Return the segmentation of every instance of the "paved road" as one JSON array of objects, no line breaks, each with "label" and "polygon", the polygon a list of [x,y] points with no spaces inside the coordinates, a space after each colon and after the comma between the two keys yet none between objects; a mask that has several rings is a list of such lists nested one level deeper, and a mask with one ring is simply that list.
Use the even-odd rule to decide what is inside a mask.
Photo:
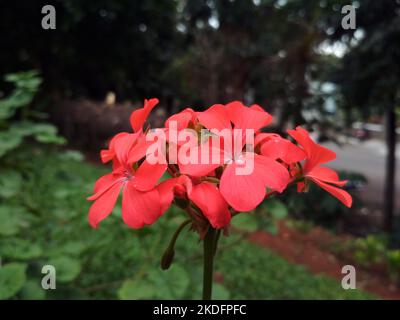
[{"label": "paved road", "polygon": [[[365,200],[379,205],[380,207],[382,205],[385,165],[386,148],[382,142],[378,140],[371,140],[362,143],[355,141],[351,142],[340,147],[332,143],[326,143],[325,145],[333,150],[337,153],[337,159],[330,164],[330,167],[337,169],[348,170],[364,174],[368,180],[368,184],[365,188],[365,192],[362,193]],[[397,212],[400,212],[400,145],[398,143],[396,153],[397,159],[396,166],[397,166],[395,182],[396,186],[396,204]]]}]

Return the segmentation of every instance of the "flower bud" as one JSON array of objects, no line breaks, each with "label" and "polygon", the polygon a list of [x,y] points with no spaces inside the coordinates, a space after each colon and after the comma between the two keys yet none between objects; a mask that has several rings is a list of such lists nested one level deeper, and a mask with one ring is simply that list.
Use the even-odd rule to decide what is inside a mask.
[{"label": "flower bud", "polygon": [[161,260],[161,269],[163,270],[168,270],[172,263],[174,258],[175,252],[174,248],[169,246],[164,253]]}]

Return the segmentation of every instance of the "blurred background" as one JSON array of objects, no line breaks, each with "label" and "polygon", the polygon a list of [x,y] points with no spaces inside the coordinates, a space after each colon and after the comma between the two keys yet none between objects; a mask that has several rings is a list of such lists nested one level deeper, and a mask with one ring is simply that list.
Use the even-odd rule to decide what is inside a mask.
[{"label": "blurred background", "polygon": [[[235,217],[230,236],[222,239],[217,258],[214,297],[224,299],[400,299],[400,180],[398,139],[400,132],[400,0],[314,0],[184,0],[10,1],[0,0],[0,299],[191,299],[201,297],[202,251],[196,234],[184,232],[178,240],[174,265],[166,272],[159,269],[159,260],[172,234],[184,217],[178,208],[172,208],[156,225],[137,231],[126,228],[120,217],[120,207],[95,231],[86,222],[89,203],[85,199],[91,192],[94,181],[109,169],[99,163],[99,151],[115,133],[130,130],[128,118],[131,112],[142,105],[144,98],[159,97],[160,104],[151,115],[152,125],[161,125],[170,114],[188,107],[200,110],[216,103],[226,103],[236,99],[262,105],[275,119],[270,130],[284,134],[287,128],[301,125],[312,131],[313,138],[337,152],[337,159],[328,165],[340,172],[355,200],[354,207],[349,210],[325,192],[315,188],[307,194],[296,194],[295,190],[267,201],[256,211]],[[357,272],[357,290],[344,290],[341,285],[342,266],[354,265]],[[57,290],[42,290],[42,266],[55,265],[57,273]],[[53,5],[56,13],[56,28],[44,30],[42,26],[43,5]],[[345,5],[351,5],[355,13],[355,29],[345,29],[342,23],[350,11],[341,12]]]}]

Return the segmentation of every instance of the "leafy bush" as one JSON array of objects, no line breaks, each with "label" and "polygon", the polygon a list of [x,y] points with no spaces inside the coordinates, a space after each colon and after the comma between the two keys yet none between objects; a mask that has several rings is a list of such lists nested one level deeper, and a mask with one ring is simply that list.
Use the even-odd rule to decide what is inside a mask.
[{"label": "leafy bush", "polygon": [[[82,162],[81,156],[75,152],[61,152],[27,147],[13,155],[16,171],[24,173],[12,192],[7,193],[7,202],[2,198],[0,214],[2,223],[0,227],[0,255],[3,264],[0,273],[0,298],[5,299],[9,298],[26,299],[64,299],[97,298],[108,299],[199,298],[201,294],[201,246],[192,234],[185,230],[178,239],[175,260],[167,274],[161,270],[158,263],[171,234],[181,222],[182,215],[175,209],[167,213],[168,219],[163,218],[154,226],[136,232],[124,226],[119,216],[120,207],[111,215],[98,230],[90,229],[87,220],[88,204],[84,197],[91,192],[93,178],[103,173],[103,169]],[[238,234],[222,238],[216,271],[222,273],[225,282],[215,285],[214,298],[278,299],[283,298],[303,299],[307,298],[340,299],[373,298],[359,290],[343,291],[339,282],[324,276],[314,276],[302,267],[293,265],[272,253],[242,240],[237,242]],[[40,285],[42,277],[41,267],[52,263],[57,269],[57,290],[43,290]],[[253,230],[260,227],[251,223]]]},{"label": "leafy bush", "polygon": [[286,221],[286,225],[289,227],[299,231],[303,233],[307,233],[311,231],[315,226],[314,225],[311,221],[302,219],[289,219]]},{"label": "leafy bush", "polygon": [[389,274],[392,280],[398,282],[396,283],[400,284],[400,250],[391,250],[387,253],[386,257],[388,265]]},{"label": "leafy bush", "polygon": [[352,242],[351,247],[354,253],[354,257],[357,263],[361,265],[367,267],[371,265],[382,263],[384,261],[386,248],[387,244],[387,240],[385,237],[373,235],[370,235],[365,238],[361,238],[357,239]]},{"label": "leafy bush", "polygon": [[260,207],[253,211],[248,213],[242,213],[238,215],[231,221],[231,225],[242,231],[249,232],[256,231],[257,229],[261,229],[266,231],[272,234],[276,234],[278,232],[277,223],[280,220],[284,219],[288,214],[288,210],[286,206],[283,202],[278,199],[269,199],[264,201]]},{"label": "leafy bush", "polygon": [[331,278],[321,275],[313,275],[302,266],[294,265],[289,263],[285,260],[269,251],[255,246],[249,243],[242,243],[242,245],[230,248],[233,252],[222,253],[217,264],[217,270],[223,271],[226,287],[231,293],[233,299],[368,299],[373,298],[373,295],[367,294],[359,290],[344,290],[339,282]]},{"label": "leafy bush", "polygon": [[353,196],[353,205],[351,209],[345,207],[333,197],[316,185],[310,185],[310,189],[308,193],[298,193],[293,187],[287,194],[281,195],[281,200],[287,205],[289,213],[295,218],[304,219],[314,223],[328,228],[335,229],[338,223],[344,218],[355,210],[361,207],[362,203],[355,190],[355,186],[359,186],[366,183],[366,179],[361,175],[356,173],[340,172],[339,175],[342,180],[349,180],[348,186],[349,188],[347,191]]},{"label": "leafy bush", "polygon": [[57,135],[57,131],[56,127],[50,124],[42,122],[35,121],[45,115],[29,110],[29,107],[41,83],[41,80],[36,71],[29,71],[6,75],[4,79],[14,85],[14,89],[10,95],[4,98],[0,99],[0,157],[4,156],[8,153],[21,146],[25,137],[33,137],[37,142],[44,143],[52,143],[61,144],[65,142],[63,138]]}]

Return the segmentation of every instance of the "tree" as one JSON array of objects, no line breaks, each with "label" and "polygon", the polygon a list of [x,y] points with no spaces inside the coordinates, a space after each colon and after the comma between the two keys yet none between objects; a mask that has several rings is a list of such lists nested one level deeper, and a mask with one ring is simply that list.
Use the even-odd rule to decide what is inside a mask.
[{"label": "tree", "polygon": [[257,102],[267,107],[269,111],[278,115],[278,130],[283,130],[290,122],[301,124],[305,122],[301,112],[311,104],[310,82],[320,78],[321,69],[325,68],[325,57],[316,50],[321,43],[327,39],[327,30],[330,25],[329,17],[332,13],[332,7],[329,1],[277,1],[272,0],[256,1],[240,0],[228,1],[185,0],[181,16],[181,20],[188,50],[176,59],[171,72],[180,75],[182,86],[180,92],[191,92],[192,101],[188,98],[190,104],[199,102],[205,105],[218,101],[228,101],[239,99],[249,103]]},{"label": "tree", "polygon": [[142,98],[151,94],[162,96],[165,85],[160,79],[160,75],[175,55],[176,19],[176,1],[141,0],[137,1],[125,0],[113,1],[105,0],[89,1],[67,0],[55,0],[50,2],[56,9],[56,30],[43,30],[40,22],[44,16],[40,10],[49,2],[41,0],[31,0],[29,1],[0,1],[0,30],[6,30],[1,35],[2,46],[7,49],[0,52],[0,69],[3,74],[22,70],[33,69],[39,70],[44,80],[42,90],[48,93],[52,90],[64,96],[98,98],[103,99],[107,92],[113,90],[119,98]]},{"label": "tree", "polygon": [[395,173],[396,119],[395,108],[400,105],[400,46],[397,45],[400,38],[400,2],[389,0],[376,1],[372,0],[365,0],[352,3],[357,7],[357,28],[353,30],[343,30],[338,22],[341,17],[337,15],[331,20],[336,27],[331,38],[347,44],[348,52],[343,58],[342,64],[335,77],[335,81],[339,84],[349,110],[354,109],[360,110],[364,117],[374,113],[385,114],[386,139],[387,151],[384,196],[384,226],[387,231],[391,231],[393,227],[395,184],[394,185]]}]

